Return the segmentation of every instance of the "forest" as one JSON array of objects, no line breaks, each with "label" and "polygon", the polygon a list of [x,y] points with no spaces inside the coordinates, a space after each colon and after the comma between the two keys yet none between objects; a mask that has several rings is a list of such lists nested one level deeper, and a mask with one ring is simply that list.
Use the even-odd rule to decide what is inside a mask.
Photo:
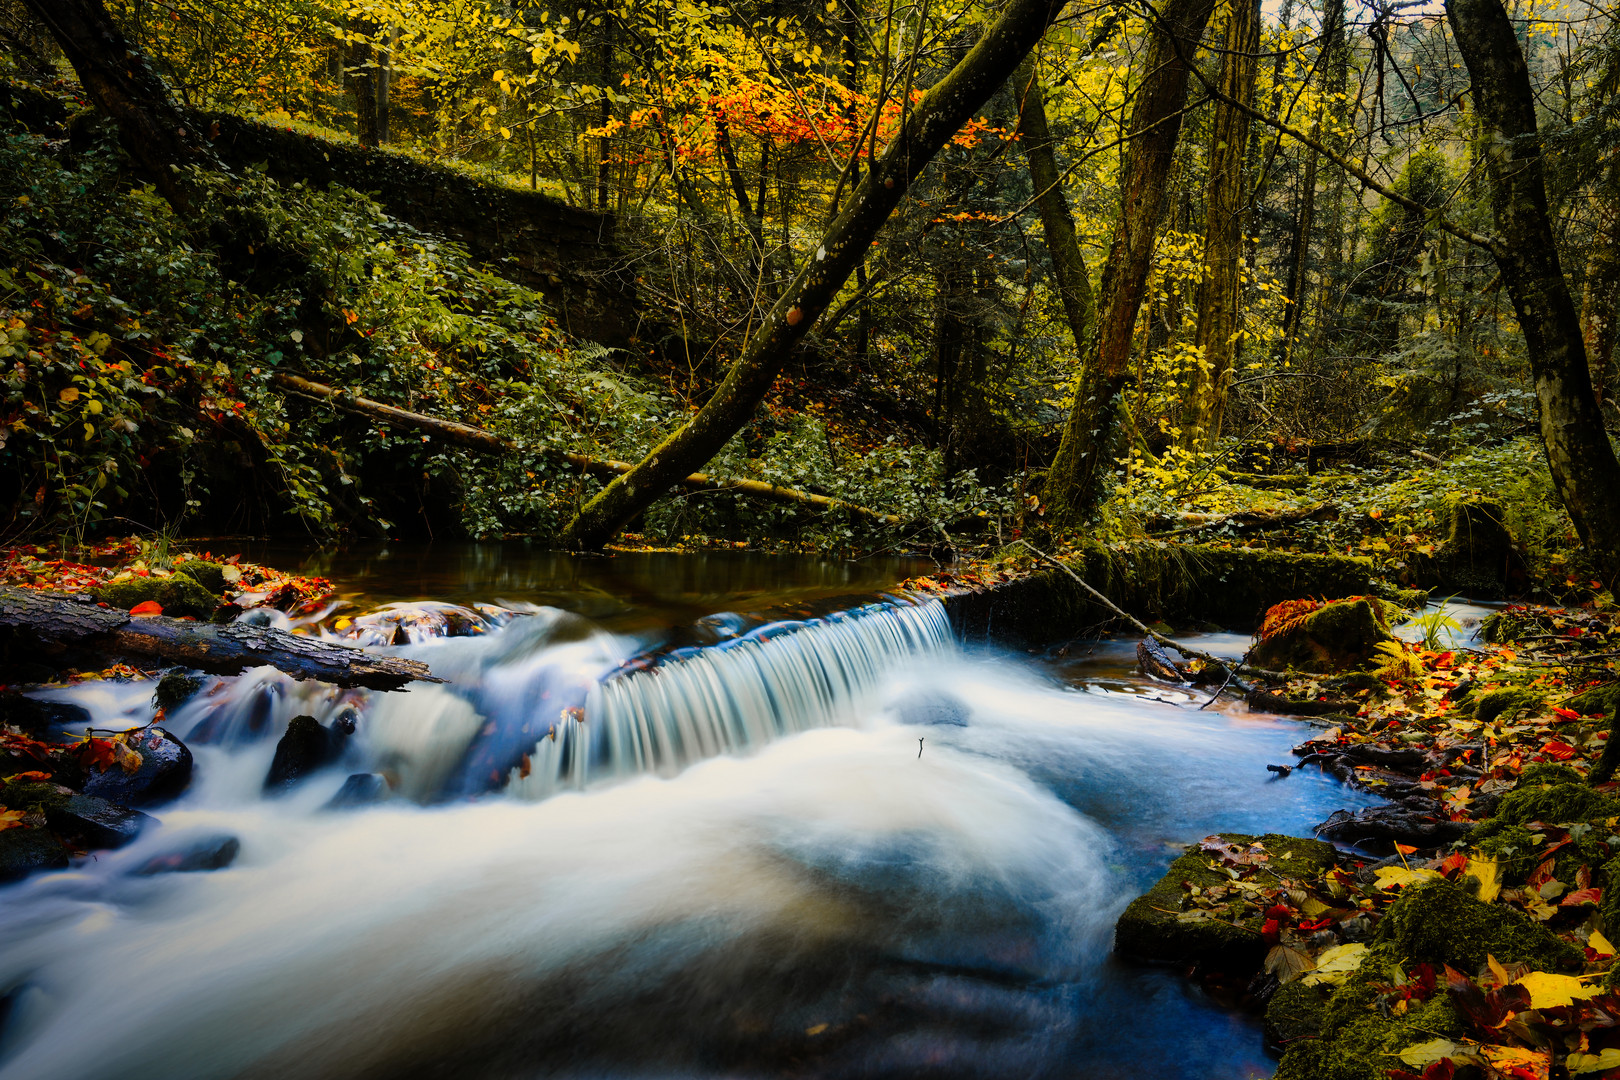
[{"label": "forest", "polygon": [[1620,477],[1607,433],[1620,285],[1616,27],[1600,6],[1218,4],[769,6],[657,3],[564,10],[535,2],[11,3],[3,6],[8,134],[3,148],[4,532],[15,541],[131,532],[538,538],[564,546],[737,544],[850,552],[970,548],[1026,535],[1253,537],[1276,514],[1283,546],[1367,553],[1406,583],[1447,531],[1457,500],[1482,496],[1512,535],[1530,587],[1570,596],[1620,573]]}]

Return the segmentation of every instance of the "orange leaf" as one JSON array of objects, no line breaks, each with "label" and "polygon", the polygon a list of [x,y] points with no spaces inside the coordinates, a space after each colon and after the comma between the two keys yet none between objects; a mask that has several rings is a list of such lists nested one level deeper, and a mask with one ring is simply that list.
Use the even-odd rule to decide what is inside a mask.
[{"label": "orange leaf", "polygon": [[12,828],[23,827],[21,819],[26,816],[24,810],[0,810],[0,832]]},{"label": "orange leaf", "polygon": [[162,606],[155,601],[149,600],[135,605],[130,611],[131,615],[143,617],[161,615],[163,610]]}]

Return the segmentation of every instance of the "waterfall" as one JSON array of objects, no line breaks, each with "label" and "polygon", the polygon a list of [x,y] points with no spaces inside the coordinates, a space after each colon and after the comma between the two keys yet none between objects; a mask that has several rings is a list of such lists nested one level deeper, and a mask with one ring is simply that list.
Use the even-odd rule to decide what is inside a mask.
[{"label": "waterfall", "polygon": [[771,623],[720,645],[673,654],[658,665],[606,678],[589,692],[582,714],[562,711],[508,788],[520,798],[540,799],[595,782],[645,773],[668,776],[701,759],[757,748],[780,736],[854,721],[886,675],[908,660],[946,654],[956,646],[943,605],[934,599],[923,603],[875,603],[812,621]]}]

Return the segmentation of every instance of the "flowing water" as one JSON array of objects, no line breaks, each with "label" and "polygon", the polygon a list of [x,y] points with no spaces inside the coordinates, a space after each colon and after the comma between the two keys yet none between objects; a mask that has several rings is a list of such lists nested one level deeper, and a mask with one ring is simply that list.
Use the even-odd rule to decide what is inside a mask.
[{"label": "flowing water", "polygon": [[[0,890],[0,1080],[246,1077],[1253,1077],[1271,1073],[1254,1019],[1220,1008],[1171,972],[1127,966],[1109,956],[1113,919],[1189,841],[1218,830],[1297,832],[1364,798],[1317,776],[1266,774],[1304,734],[1297,723],[1219,710],[1131,675],[1128,643],[1075,643],[1038,657],[957,642],[938,603],[873,600],[821,610],[836,592],[883,587],[913,569],[774,560],[774,578],[754,560],[669,558],[628,591],[604,586],[603,561],[513,568],[500,558],[459,562],[457,587],[386,574],[386,589],[327,565],[360,604],[432,599],[441,604],[383,607],[343,626],[354,641],[413,640],[383,649],[427,661],[448,683],[389,694],[324,689],[263,670],[211,683],[165,722],[197,755],[194,786],[130,847]],[[285,794],[266,796],[263,783],[279,733],[300,713],[355,726],[341,762]],[[149,720],[149,683],[92,683],[58,691],[109,727]],[[231,867],[207,873],[137,874],[152,858],[227,836],[241,843]],[[347,810],[325,806],[353,771],[386,775],[392,798]],[[1243,639],[1212,634],[1205,647],[1238,653]]]}]

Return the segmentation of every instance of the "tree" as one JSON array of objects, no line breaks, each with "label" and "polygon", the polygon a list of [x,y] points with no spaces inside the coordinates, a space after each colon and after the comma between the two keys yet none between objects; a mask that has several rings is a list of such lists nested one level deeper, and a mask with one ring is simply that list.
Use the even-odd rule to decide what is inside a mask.
[{"label": "tree", "polygon": [[1196,339],[1199,361],[1191,374],[1182,415],[1182,446],[1193,449],[1208,449],[1219,435],[1237,340],[1242,281],[1241,276],[1248,197],[1245,169],[1250,118],[1244,106],[1253,106],[1261,23],[1259,0],[1234,0],[1225,35],[1219,86],[1237,104],[1219,103],[1214,117],[1206,201],[1204,279],[1200,290]]},{"label": "tree", "polygon": [[1487,143],[1493,207],[1498,233],[1492,250],[1525,338],[1539,410],[1540,430],[1554,484],[1578,532],[1612,590],[1620,590],[1620,470],[1595,399],[1578,315],[1559,260],[1555,232],[1549,215],[1535,99],[1515,28],[1500,0],[1448,0],[1448,18],[1471,79],[1482,137]]},{"label": "tree", "polygon": [[1213,9],[1213,0],[1169,0],[1153,23],[1143,76],[1129,126],[1130,152],[1124,180],[1119,221],[1103,275],[1104,315],[1098,329],[1095,349],[1088,350],[1079,388],[1043,491],[1048,520],[1054,529],[1075,526],[1094,510],[1102,491],[1102,476],[1110,460],[1137,317],[1143,300],[1169,175],[1184,112],[1192,57]]},{"label": "tree", "polygon": [[612,482],[581,508],[559,538],[564,546],[577,549],[598,549],[630,519],[663,495],[678,479],[702,466],[748,421],[795,346],[832,301],[914,179],[961,126],[1006,80],[1064,6],[1064,0],[1011,0],[970,51],[912,107],[902,127],[769,312],[710,399],[692,419],[658,445],[633,470]]}]

